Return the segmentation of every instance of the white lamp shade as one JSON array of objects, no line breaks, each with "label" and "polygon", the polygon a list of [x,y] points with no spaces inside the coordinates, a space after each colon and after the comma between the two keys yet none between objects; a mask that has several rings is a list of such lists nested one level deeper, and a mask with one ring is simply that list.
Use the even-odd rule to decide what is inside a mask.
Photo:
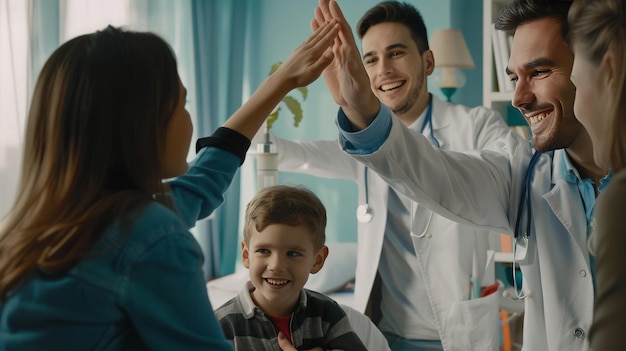
[{"label": "white lamp shade", "polygon": [[471,69],[475,67],[474,63],[462,34],[461,30],[455,29],[439,29],[434,32],[430,43],[430,47],[433,52],[435,60],[435,67],[449,67]]}]

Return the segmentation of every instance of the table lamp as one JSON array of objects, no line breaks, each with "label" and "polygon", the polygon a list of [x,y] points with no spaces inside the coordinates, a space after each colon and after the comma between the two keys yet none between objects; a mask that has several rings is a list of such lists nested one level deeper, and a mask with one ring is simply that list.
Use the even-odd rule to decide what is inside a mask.
[{"label": "table lamp", "polygon": [[464,86],[466,80],[464,74],[460,69],[473,69],[475,66],[461,31],[457,29],[439,29],[434,32],[430,44],[435,60],[435,73],[433,77],[435,85],[439,86],[442,92],[446,97],[448,102],[451,102],[451,98],[458,88]]}]

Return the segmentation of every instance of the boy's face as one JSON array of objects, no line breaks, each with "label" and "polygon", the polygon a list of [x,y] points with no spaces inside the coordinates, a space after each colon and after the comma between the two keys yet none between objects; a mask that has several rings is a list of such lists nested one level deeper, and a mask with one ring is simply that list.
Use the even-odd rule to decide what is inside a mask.
[{"label": "boy's face", "polygon": [[570,147],[578,140],[585,137],[584,129],[575,117],[573,112],[575,93],[575,88],[570,79],[573,62],[573,54],[562,38],[560,22],[551,18],[545,18],[525,23],[517,27],[513,40],[507,70],[510,78],[516,82],[516,86],[512,103],[525,117],[532,131],[533,137],[533,146],[540,152]]},{"label": "boy's face", "polygon": [[285,316],[291,314],[299,298],[300,292],[307,281],[310,273],[317,273],[322,267],[328,253],[328,249],[325,245],[321,250],[315,250],[312,239],[312,232],[305,226],[291,226],[283,224],[271,224],[259,233],[254,228],[248,246],[242,240],[242,259],[245,267],[249,269],[250,279],[256,289],[251,294],[255,304],[268,314],[274,316]]}]

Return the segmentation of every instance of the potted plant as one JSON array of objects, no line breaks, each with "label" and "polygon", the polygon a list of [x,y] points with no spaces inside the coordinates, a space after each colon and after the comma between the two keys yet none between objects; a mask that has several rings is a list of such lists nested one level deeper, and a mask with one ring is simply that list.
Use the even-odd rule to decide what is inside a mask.
[{"label": "potted plant", "polygon": [[[274,123],[278,118],[278,116],[281,110],[281,105],[286,106],[289,111],[293,114],[293,126],[298,127],[303,117],[303,113],[300,101],[297,99],[287,94],[276,107],[268,117],[266,121],[266,133],[268,133]],[[303,87],[300,87],[296,89],[301,93],[302,97],[302,101],[306,100],[308,92],[307,86]],[[270,70],[269,75],[273,74],[280,66],[283,62],[277,62],[272,65]]]}]

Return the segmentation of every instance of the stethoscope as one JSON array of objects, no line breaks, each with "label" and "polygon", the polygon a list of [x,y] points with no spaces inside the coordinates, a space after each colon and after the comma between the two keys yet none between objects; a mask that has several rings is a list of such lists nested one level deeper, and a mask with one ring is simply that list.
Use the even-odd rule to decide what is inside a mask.
[{"label": "stethoscope", "polygon": [[[368,175],[368,167],[364,167],[364,178],[365,202],[357,207],[356,216],[358,221],[362,223],[369,223],[372,219],[374,214],[369,204]],[[430,129],[430,140],[436,148],[440,148],[440,144],[434,135],[434,131],[432,123],[432,95],[429,93],[429,101],[424,121],[420,129],[420,133],[423,133],[427,125]],[[418,237],[424,237],[432,219],[432,211],[426,227],[426,229],[420,235],[414,234],[411,229],[411,234]],[[413,201],[411,201],[411,228],[413,225]]]},{"label": "stethoscope", "polygon": [[[541,154],[540,152],[535,152],[532,156],[526,174],[526,176],[522,191],[523,195],[520,199],[519,207],[517,215],[513,241],[512,277],[515,297],[506,291],[505,296],[517,301],[531,296],[531,292],[519,293],[516,275],[516,265],[519,266],[516,262],[525,259],[528,253],[528,244],[531,231],[532,214],[531,205],[531,182],[534,169]],[[526,208],[526,229],[522,228],[522,217]]]}]

